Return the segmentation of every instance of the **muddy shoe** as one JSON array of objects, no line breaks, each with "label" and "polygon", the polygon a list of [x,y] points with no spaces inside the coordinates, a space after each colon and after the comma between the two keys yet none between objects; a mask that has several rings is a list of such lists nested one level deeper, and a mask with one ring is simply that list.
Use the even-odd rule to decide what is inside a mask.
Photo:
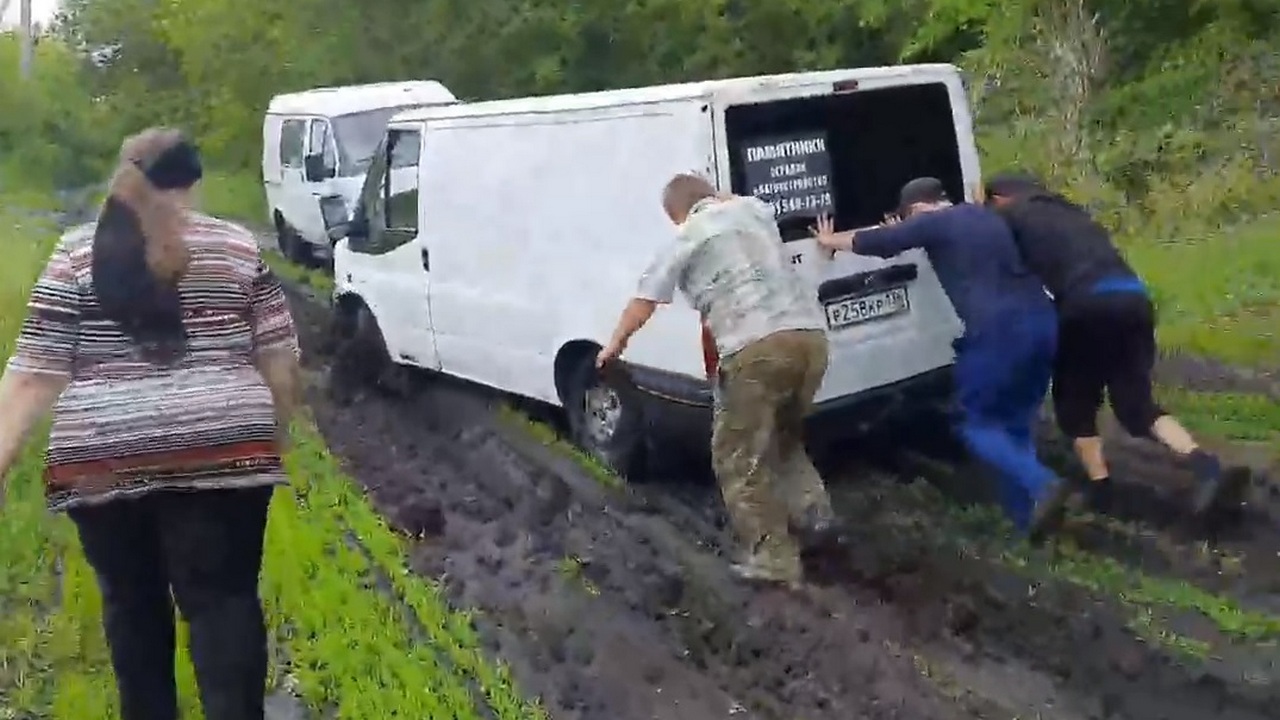
[{"label": "muddy shoe", "polygon": [[1040,542],[1048,535],[1056,531],[1061,524],[1066,512],[1067,503],[1072,493],[1072,484],[1063,479],[1057,478],[1050,483],[1041,494],[1032,511],[1028,529],[1028,538],[1033,542]]},{"label": "muddy shoe", "polygon": [[775,585],[792,588],[799,587],[801,583],[801,574],[799,568],[790,569],[783,567],[783,563],[774,562],[760,556],[754,556],[742,562],[736,563],[731,567],[733,574],[743,581],[754,584]]},{"label": "muddy shoe", "polygon": [[1109,514],[1113,511],[1115,503],[1114,492],[1114,483],[1111,477],[1094,480],[1085,480],[1081,487],[1084,494],[1086,506],[1093,512],[1104,515]]},{"label": "muddy shoe", "polygon": [[1189,458],[1191,468],[1199,483],[1193,499],[1192,513],[1198,517],[1203,517],[1219,507],[1229,498],[1238,497],[1251,480],[1251,473],[1249,469],[1240,467],[1224,470],[1217,456],[1198,449]]},{"label": "muddy shoe", "polygon": [[824,512],[818,508],[808,508],[799,519],[793,520],[790,524],[791,531],[799,543],[803,553],[826,552],[838,550],[847,546],[848,538],[838,521],[830,512]]}]

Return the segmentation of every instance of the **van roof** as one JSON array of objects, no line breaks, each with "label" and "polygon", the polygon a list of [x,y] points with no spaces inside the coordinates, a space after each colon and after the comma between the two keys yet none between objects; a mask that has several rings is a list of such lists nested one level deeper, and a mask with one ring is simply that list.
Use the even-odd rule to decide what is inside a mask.
[{"label": "van roof", "polygon": [[699,81],[695,82],[572,94],[553,95],[468,103],[464,102],[446,106],[410,108],[396,114],[389,122],[406,122],[438,119],[581,110],[621,105],[645,104],[707,97],[716,92],[772,85],[801,85],[852,79],[864,82],[875,79],[898,78],[905,80],[942,79],[959,74],[955,65],[938,63],[816,71]]},{"label": "van roof", "polygon": [[456,102],[456,97],[440,82],[432,80],[420,81],[385,82],[345,86],[323,87],[292,93],[278,95],[272,98],[266,114],[321,114],[332,117],[354,113],[408,105],[436,105]]}]

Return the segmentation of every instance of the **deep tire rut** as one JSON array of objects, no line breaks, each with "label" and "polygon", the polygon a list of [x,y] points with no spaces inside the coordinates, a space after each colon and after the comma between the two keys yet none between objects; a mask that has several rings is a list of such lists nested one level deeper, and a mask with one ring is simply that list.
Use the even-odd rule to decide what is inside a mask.
[{"label": "deep tire rut", "polygon": [[[553,717],[568,720],[701,720],[723,717],[793,720],[1007,718],[1254,719],[1273,718],[1280,694],[1271,686],[1189,669],[1133,637],[1119,608],[1073,588],[1036,585],[973,549],[940,537],[928,517],[899,507],[907,488],[873,467],[848,468],[832,492],[856,536],[853,555],[826,568],[832,584],[795,593],[746,587],[732,578],[722,550],[727,544],[718,502],[706,484],[675,481],[622,491],[606,489],[557,451],[541,445],[501,415],[499,399],[452,381],[429,377],[402,399],[366,393],[339,407],[317,386],[309,391],[314,415],[330,447],[394,526],[422,537],[411,552],[414,571],[442,579],[454,603],[479,610],[477,623],[490,651],[510,664],[522,688],[543,698]],[[292,302],[311,364],[323,364],[325,310],[309,298],[292,292]]]}]

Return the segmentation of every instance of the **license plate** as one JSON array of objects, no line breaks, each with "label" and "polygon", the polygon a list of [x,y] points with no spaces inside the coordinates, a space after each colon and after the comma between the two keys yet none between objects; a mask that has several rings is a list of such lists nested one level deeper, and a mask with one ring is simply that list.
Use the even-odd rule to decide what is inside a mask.
[{"label": "license plate", "polygon": [[826,304],[825,309],[828,327],[832,329],[838,329],[907,312],[910,310],[908,291],[904,286],[880,292],[841,299]]}]

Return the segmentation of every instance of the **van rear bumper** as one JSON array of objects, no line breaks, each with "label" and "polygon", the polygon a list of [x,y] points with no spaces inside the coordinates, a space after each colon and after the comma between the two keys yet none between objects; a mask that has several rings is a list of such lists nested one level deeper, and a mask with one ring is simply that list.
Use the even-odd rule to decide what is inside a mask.
[{"label": "van rear bumper", "polygon": [[[886,385],[819,403],[805,422],[809,441],[825,444],[849,437],[866,434],[879,424],[905,418],[922,411],[937,411],[947,406],[952,396],[952,366],[948,365]],[[628,370],[645,415],[651,438],[664,445],[672,443],[692,449],[709,447],[714,398],[708,380],[630,364]]]}]

